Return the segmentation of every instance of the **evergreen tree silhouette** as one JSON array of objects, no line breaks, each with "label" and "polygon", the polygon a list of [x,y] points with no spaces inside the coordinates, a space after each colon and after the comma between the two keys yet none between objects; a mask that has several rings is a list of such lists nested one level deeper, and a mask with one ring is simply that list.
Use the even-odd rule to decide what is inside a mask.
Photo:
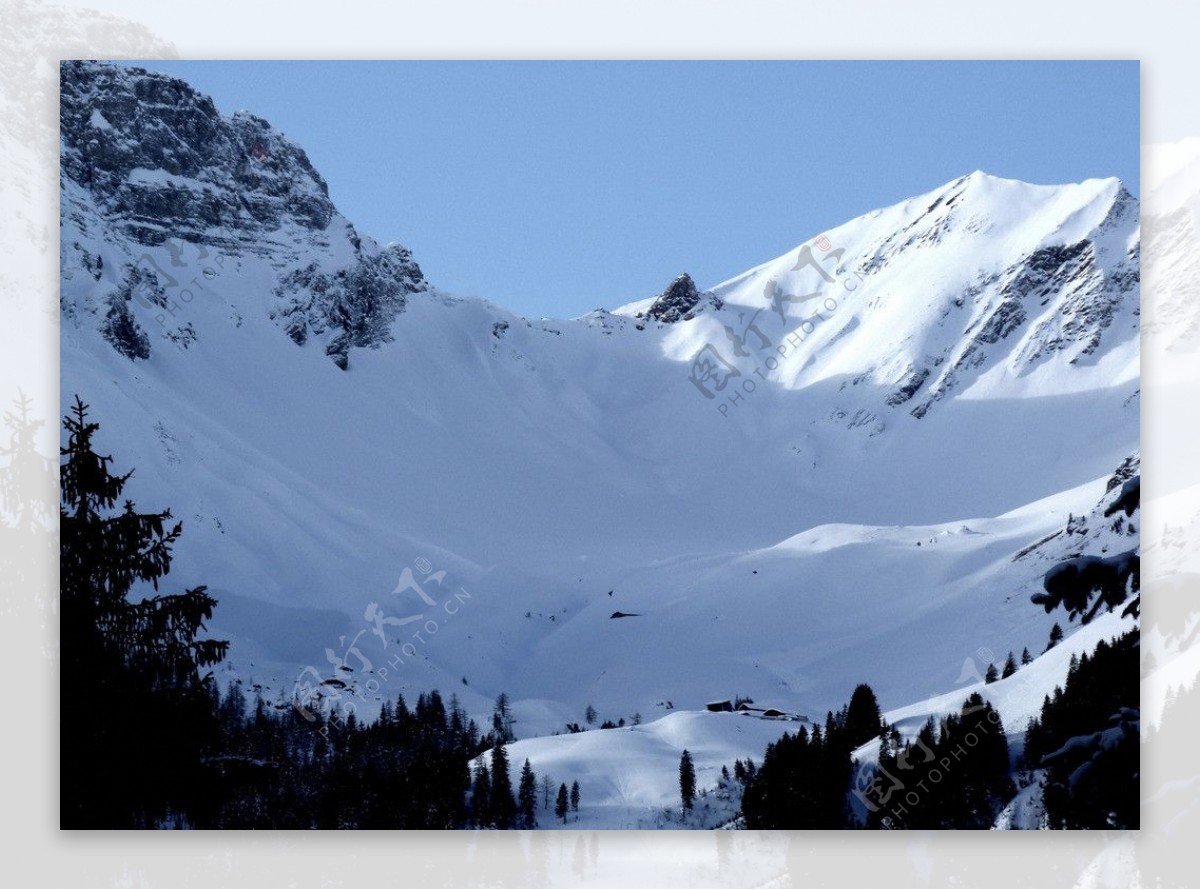
[{"label": "evergreen tree silhouette", "polygon": [[883,728],[882,714],[876,697],[871,687],[865,683],[860,683],[854,690],[848,705],[844,722],[845,733],[850,747],[856,747],[878,736]]},{"label": "evergreen tree silhouette", "polygon": [[116,507],[132,472],[117,476],[110,472],[111,456],[101,456],[92,447],[99,424],[87,420],[87,406],[77,397],[70,414],[63,419],[68,444],[61,448],[60,571],[62,669],[61,686],[61,825],[70,828],[155,827],[163,820],[186,809],[202,785],[201,752],[216,731],[211,696],[199,671],[224,659],[228,642],[197,638],[217,603],[201,586],[173,596],[157,594],[159,581],[170,569],[172,547],[183,532],[180,522],[168,527],[171,512],[139,513],[130,499]]},{"label": "evergreen tree silhouette", "polygon": [[1001,679],[1008,678],[1017,672],[1017,664],[1013,653],[1010,651],[1003,666],[1001,674]]},{"label": "evergreen tree silhouette", "polygon": [[693,761],[689,751],[685,749],[681,756],[679,768],[679,780],[682,806],[686,811],[693,808],[696,792],[696,779]]},{"label": "evergreen tree silhouette", "polygon": [[567,816],[569,809],[569,802],[567,786],[563,783],[561,783],[558,791],[555,808],[555,814],[565,824],[567,820]]},{"label": "evergreen tree silhouette", "polygon": [[492,827],[491,790],[491,778],[490,773],[486,765],[481,760],[477,766],[472,787],[472,813],[474,824],[478,827],[483,828]]},{"label": "evergreen tree silhouette", "polygon": [[32,401],[18,389],[18,397],[13,403],[13,409],[4,413],[3,422],[8,431],[8,446],[0,445],[0,456],[7,459],[0,472],[0,573],[11,589],[25,590],[36,567],[52,559],[55,545],[52,492],[55,487],[54,461],[37,452],[37,437],[45,422],[32,416]]},{"label": "evergreen tree silhouette", "polygon": [[18,389],[18,397],[13,403],[13,409],[4,413],[3,421],[9,432],[8,446],[0,446],[0,455],[8,458],[7,466],[0,468],[0,502],[3,506],[3,512],[17,530],[26,533],[44,528],[51,515],[51,506],[41,494],[53,484],[52,461],[37,452],[36,437],[45,422],[31,417],[32,400]]},{"label": "evergreen tree silhouette", "polygon": [[517,805],[513,795],[511,780],[509,773],[509,762],[506,748],[502,742],[493,748],[492,763],[491,809],[495,827],[502,829],[512,828],[517,814]]},{"label": "evergreen tree silhouette", "polygon": [[1051,629],[1046,650],[1047,651],[1059,644],[1064,639],[1064,632],[1060,625],[1056,622]]},{"label": "evergreen tree silhouette", "polygon": [[520,828],[531,829],[537,827],[536,811],[537,793],[537,781],[529,760],[526,758],[521,772],[518,789],[518,805],[520,817]]}]

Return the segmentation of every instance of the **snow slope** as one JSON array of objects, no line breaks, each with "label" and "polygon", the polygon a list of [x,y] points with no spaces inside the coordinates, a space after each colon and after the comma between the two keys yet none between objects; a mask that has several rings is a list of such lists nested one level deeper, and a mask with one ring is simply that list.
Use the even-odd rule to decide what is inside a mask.
[{"label": "snow slope", "polygon": [[[658,806],[669,790],[636,763],[678,761],[677,741],[703,753],[702,771],[761,749],[780,725],[682,712],[738,694],[813,717],[844,703],[857,682],[870,682],[888,710],[956,688],[964,659],[979,650],[1040,652],[1054,618],[1030,604],[1047,566],[1016,555],[1096,506],[1110,473],[1138,448],[1138,204],[1114,179],[1040,187],[974,173],[904,203],[857,218],[710,290],[668,324],[647,315],[653,300],[569,320],[527,320],[482,300],[456,298],[427,283],[403,246],[379,246],[339,215],[301,149],[252,114],[225,119],[181,81],[101,63],[68,63],[63,107],[61,388],[64,404],[79,392],[101,423],[100,446],[137,472],[127,492],[145,509],[171,507],[185,525],[173,572],[175,585],[205,583],[220,602],[211,630],[234,643],[226,669],[284,705],[305,678],[342,678],[342,699],[369,711],[384,697],[438,687],[485,721],[499,691],[513,697],[519,738],[550,735],[594,705],[604,720],[642,714],[644,728],[520,742],[562,775],[614,745],[588,799],[628,820],[633,809]],[[697,367],[706,346],[722,361]]]},{"label": "snow slope", "polygon": [[[795,732],[802,724],[737,714],[688,711],[674,713],[647,724],[520,740],[507,747],[512,777],[516,780],[526,758],[539,777],[550,776],[552,784],[580,782],[581,805],[564,823],[554,820],[552,799],[548,811],[539,799],[539,828],[639,828],[681,827],[679,765],[682,750],[692,753],[699,796],[687,827],[716,828],[738,816],[736,805],[717,799],[716,790],[723,765],[732,773],[734,760],[749,758],[760,764],[765,747],[785,731]],[[491,751],[479,758],[491,767]]]}]

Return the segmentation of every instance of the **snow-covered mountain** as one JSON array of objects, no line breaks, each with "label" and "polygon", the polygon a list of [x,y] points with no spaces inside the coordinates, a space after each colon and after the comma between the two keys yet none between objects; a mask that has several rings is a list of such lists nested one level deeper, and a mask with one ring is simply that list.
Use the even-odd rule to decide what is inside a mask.
[{"label": "snow-covered mountain", "polygon": [[[176,585],[205,583],[220,602],[211,629],[234,644],[227,669],[284,705],[301,685],[369,709],[383,698],[438,687],[484,719],[501,690],[513,697],[518,737],[549,736],[594,706],[601,718],[643,723],[620,731],[638,771],[658,762],[669,781],[681,747],[695,751],[702,784],[743,739],[754,757],[784,723],[742,731],[732,715],[672,715],[740,694],[796,714],[822,715],[867,681],[891,711],[968,692],[963,660],[1025,648],[1040,654],[1055,619],[1030,601],[1064,542],[1099,536],[1099,520],[1075,535],[1139,447],[1139,204],[1115,179],[1042,187],[975,173],[814,236],[787,254],[704,290],[682,275],[657,296],[575,319],[526,319],[481,300],[456,298],[426,281],[405,247],[378,245],[339,214],[303,150],[255,115],[220,116],[211,101],[177,79],[103,63],[62,65],[62,399],[81,394],[102,426],[98,444],[136,474],[127,492],[145,509],[171,507],[185,525],[173,572]],[[606,788],[586,799],[621,810],[660,806],[660,788],[638,796],[615,755]],[[571,735],[536,740],[512,757],[546,758],[567,779]],[[1058,649],[1047,655],[1044,683],[1061,682]]]}]

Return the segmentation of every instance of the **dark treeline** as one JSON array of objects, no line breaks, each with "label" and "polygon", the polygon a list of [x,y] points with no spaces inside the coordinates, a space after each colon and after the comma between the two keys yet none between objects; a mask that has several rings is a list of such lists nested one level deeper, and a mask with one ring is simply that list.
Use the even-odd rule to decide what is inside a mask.
[{"label": "dark treeline", "polygon": [[216,705],[220,726],[219,743],[201,759],[208,781],[186,810],[192,828],[459,828],[477,824],[488,827],[513,827],[512,792],[507,788],[508,808],[493,805],[499,794],[475,802],[488,805],[486,812],[476,812],[468,795],[472,777],[467,762],[491,744],[480,737],[453,697],[447,706],[437,691],[419,695],[411,710],[401,695],[394,707],[385,703],[378,719],[368,724],[351,714],[341,720],[288,707],[277,710],[258,698],[250,712],[236,683]]},{"label": "dark treeline", "polygon": [[1074,829],[1139,828],[1139,711],[1139,631],[1134,628],[1111,642],[1101,640],[1093,652],[1072,659],[1065,685],[1044,700],[1039,719],[1032,721],[1027,731],[1024,758],[1027,768],[1046,768],[1044,801],[1049,827]]},{"label": "dark treeline", "polygon": [[931,716],[914,739],[902,744],[893,729],[883,740],[878,764],[880,784],[863,801],[869,804],[868,827],[890,829],[990,829],[999,811],[1017,791],[1010,778],[1011,763],[1006,735],[999,713],[976,692],[966,699],[960,711],[936,722]]},{"label": "dark treeline", "polygon": [[[931,718],[913,741],[903,742],[896,728],[885,724],[871,688],[861,683],[848,706],[827,715],[824,728],[818,725],[786,735],[768,747],[761,767],[745,776],[742,809],[747,828],[826,829],[987,828],[1015,790],[1010,780],[1008,745],[999,715],[977,693],[965,701],[960,714],[948,716],[938,724]],[[878,763],[853,761],[853,750],[876,738],[880,743]],[[856,795],[867,815],[865,824],[856,817],[848,801]]]},{"label": "dark treeline", "polygon": [[[1043,799],[1047,821],[1050,828],[1104,829],[1135,829],[1139,827],[1140,770],[1140,628],[1136,627],[1111,642],[1102,640],[1092,653],[1072,659],[1065,686],[1046,697],[1038,719],[1028,727],[1024,759],[1027,769],[1045,769]],[[1075,557],[1054,567],[1043,579],[1044,592],[1031,597],[1048,612],[1061,608],[1084,625],[1104,609],[1140,619],[1140,551],[1136,548],[1111,556]],[[1103,511],[1114,533],[1132,533],[1140,505],[1140,473],[1123,473],[1125,465],[1108,482],[1109,505]]]},{"label": "dark treeline", "polygon": [[832,829],[848,827],[851,819],[847,798],[853,765],[851,755],[855,748],[879,735],[885,728],[875,695],[868,685],[860,684],[855,690],[850,702],[836,713],[828,712],[824,729],[815,724],[810,731],[803,726],[796,734],[787,733],[767,747],[761,766],[747,775],[741,809],[748,829]]},{"label": "dark treeline", "polygon": [[[895,726],[885,726],[869,686],[859,685],[849,706],[828,715],[824,725],[786,735],[767,747],[761,768],[749,772],[736,763],[735,776],[744,783],[742,811],[747,828],[988,829],[1016,792],[1008,739],[999,713],[976,692],[964,701],[960,711],[937,722],[931,717],[912,740],[905,741]],[[1138,701],[1139,631],[1135,629],[1110,642],[1101,641],[1092,653],[1072,658],[1065,686],[1046,698],[1039,718],[1029,723],[1021,767],[1045,770],[1043,798],[1047,828],[1138,828],[1139,795],[1139,713],[1128,703]],[[878,737],[879,755],[862,763],[851,760],[854,749]],[[857,797],[866,813],[865,825],[855,818],[847,796]]]},{"label": "dark treeline", "polygon": [[[526,761],[517,800],[511,784],[505,743],[514,739],[506,695],[498,699],[493,731],[482,735],[453,697],[447,705],[437,691],[419,695],[411,709],[402,697],[384,705],[378,718],[367,724],[352,714],[325,714],[289,704],[270,706],[260,698],[251,705],[236,682],[221,694],[209,669],[224,658],[229,644],[200,637],[217,604],[202,586],[174,595],[158,594],[159,580],[170,571],[171,550],[183,530],[168,512],[139,514],[130,500],[117,507],[129,476],[110,473],[112,458],[95,452],[92,441],[100,426],[87,420],[87,406],[78,400],[64,423],[68,443],[61,449],[61,825],[65,828],[515,828],[536,826],[536,777]],[[492,752],[471,775],[469,762],[490,747]],[[576,785],[570,798],[577,810],[580,791]]]}]

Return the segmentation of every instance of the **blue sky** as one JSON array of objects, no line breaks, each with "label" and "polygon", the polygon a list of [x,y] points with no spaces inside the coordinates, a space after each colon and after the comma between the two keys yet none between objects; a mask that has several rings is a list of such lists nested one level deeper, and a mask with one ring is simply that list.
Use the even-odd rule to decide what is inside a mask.
[{"label": "blue sky", "polygon": [[365,234],[410,246],[430,282],[455,293],[482,296],[525,315],[565,317],[654,295],[685,270],[704,288],[734,276],[843,221],[931,189],[974,169],[1041,184],[1117,175],[1139,195],[1139,65],[1131,62],[271,62],[154,60],[137,64],[179,76],[213,97],[220,111],[252,110],[300,143],[327,181],[337,207]]}]

